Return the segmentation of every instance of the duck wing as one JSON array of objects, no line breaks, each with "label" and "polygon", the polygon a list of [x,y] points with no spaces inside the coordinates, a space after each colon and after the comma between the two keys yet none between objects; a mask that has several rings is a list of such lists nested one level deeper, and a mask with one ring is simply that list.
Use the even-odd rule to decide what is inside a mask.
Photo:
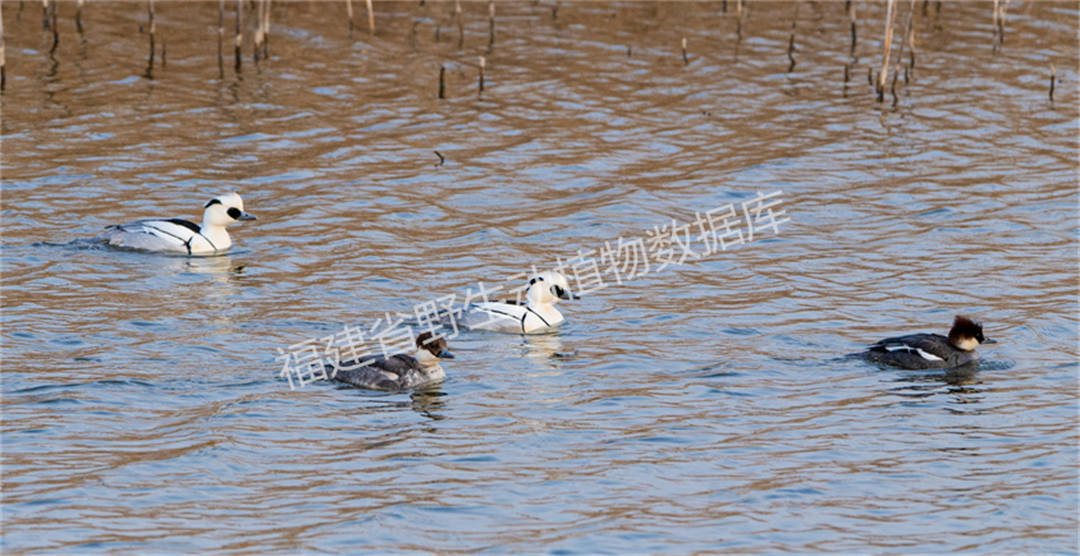
[{"label": "duck wing", "polygon": [[868,347],[869,355],[888,353],[890,358],[893,362],[909,368],[927,368],[945,365],[949,355],[949,345],[946,337],[936,334],[914,334],[884,339]]},{"label": "duck wing", "polygon": [[179,251],[191,251],[193,239],[202,239],[200,226],[190,221],[179,219],[149,219],[124,224],[108,226],[99,237],[107,243],[116,247],[151,250],[169,249]]},{"label": "duck wing", "polygon": [[457,324],[461,327],[468,329],[518,333],[523,332],[522,319],[527,312],[525,306],[505,304],[498,302],[484,302],[467,306],[457,320]]},{"label": "duck wing", "polygon": [[332,365],[326,365],[327,374],[334,380],[363,388],[381,390],[397,390],[402,388],[403,378],[410,372],[419,367],[419,363],[414,357],[403,354],[399,354],[386,358],[380,357],[373,360],[364,365],[352,360],[341,363],[339,368]]},{"label": "duck wing", "polygon": [[373,362],[372,366],[385,373],[390,373],[400,377],[411,371],[417,370],[420,366],[418,361],[415,357],[405,354],[397,354],[386,358],[380,358]]}]

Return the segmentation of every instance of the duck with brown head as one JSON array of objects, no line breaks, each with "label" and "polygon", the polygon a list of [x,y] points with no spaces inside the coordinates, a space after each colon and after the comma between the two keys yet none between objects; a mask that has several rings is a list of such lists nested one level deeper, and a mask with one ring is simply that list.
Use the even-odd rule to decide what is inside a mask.
[{"label": "duck with brown head", "polygon": [[983,335],[982,325],[966,317],[957,315],[948,336],[936,334],[914,334],[884,339],[870,346],[867,350],[859,355],[872,362],[910,369],[953,368],[976,361],[978,357],[974,350],[980,344],[996,343]]},{"label": "duck with brown head", "polygon": [[341,362],[337,365],[326,365],[326,373],[334,380],[363,388],[378,390],[402,390],[427,386],[445,379],[445,373],[439,364],[441,359],[453,359],[454,355],[448,350],[445,338],[434,335],[430,332],[422,332],[415,340],[416,349],[415,356],[404,354],[398,354],[387,357],[376,357],[369,360]]}]

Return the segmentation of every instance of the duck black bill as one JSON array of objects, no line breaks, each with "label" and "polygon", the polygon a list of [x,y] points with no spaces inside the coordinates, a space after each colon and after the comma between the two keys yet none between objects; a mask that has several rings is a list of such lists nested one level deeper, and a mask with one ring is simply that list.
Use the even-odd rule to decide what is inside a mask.
[{"label": "duck black bill", "polygon": [[559,298],[565,300],[580,299],[580,297],[561,287],[557,285],[553,287],[555,295]]},{"label": "duck black bill", "polygon": [[448,350],[444,349],[443,348],[438,355],[439,358],[446,359],[453,359],[456,357]]},{"label": "duck black bill", "polygon": [[231,207],[225,212],[231,217],[236,220],[255,220],[256,217],[250,214],[243,211],[236,207]]}]

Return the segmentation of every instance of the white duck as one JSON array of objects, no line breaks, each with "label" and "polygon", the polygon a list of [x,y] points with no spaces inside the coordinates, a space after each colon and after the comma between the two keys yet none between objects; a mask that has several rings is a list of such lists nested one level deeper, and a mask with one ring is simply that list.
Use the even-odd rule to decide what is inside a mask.
[{"label": "white duck", "polygon": [[230,193],[214,198],[205,204],[202,226],[190,221],[177,218],[141,220],[126,224],[108,226],[97,238],[108,245],[121,248],[154,251],[178,252],[189,254],[210,254],[225,251],[233,244],[226,230],[227,226],[238,221],[255,220],[255,216],[244,211],[243,202],[238,194]]},{"label": "white duck", "polygon": [[[457,318],[457,325],[466,329],[528,334],[549,332],[566,320],[554,305],[561,299],[580,299],[571,293],[566,277],[556,271],[543,271],[530,280],[523,304],[516,301],[496,301],[471,304],[465,307]],[[443,317],[444,324],[449,324],[448,316]]]}]

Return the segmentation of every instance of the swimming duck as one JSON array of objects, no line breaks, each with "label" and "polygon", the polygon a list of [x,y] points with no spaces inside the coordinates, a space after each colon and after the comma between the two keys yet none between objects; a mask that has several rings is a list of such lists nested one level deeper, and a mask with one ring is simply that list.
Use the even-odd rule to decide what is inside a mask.
[{"label": "swimming duck", "polygon": [[980,344],[996,342],[983,336],[982,325],[966,317],[957,315],[947,337],[937,334],[922,333],[884,339],[872,345],[860,355],[870,361],[910,369],[951,368],[967,364],[978,359],[975,349]]},{"label": "swimming duck", "polygon": [[227,250],[233,244],[225,227],[238,221],[255,220],[255,216],[244,211],[243,201],[237,193],[229,193],[215,198],[206,203],[201,226],[190,221],[177,218],[141,220],[126,224],[108,226],[98,239],[113,247],[151,251],[177,252],[189,254],[211,254]]},{"label": "swimming duck", "polygon": [[415,357],[405,354],[399,354],[386,357],[377,357],[363,362],[351,361],[343,362],[338,365],[326,365],[325,369],[330,379],[364,388],[378,390],[401,390],[425,386],[444,379],[445,373],[439,364],[440,359],[453,359],[454,355],[447,348],[446,339],[440,336],[436,338],[431,332],[423,332],[417,336],[415,341],[416,347]]},{"label": "swimming duck", "polygon": [[472,330],[483,330],[527,334],[549,332],[566,320],[554,305],[560,300],[580,299],[577,295],[571,294],[566,276],[556,271],[543,271],[529,281],[524,302],[519,302],[514,300],[483,302],[468,305],[457,318],[457,324],[461,327]]}]

